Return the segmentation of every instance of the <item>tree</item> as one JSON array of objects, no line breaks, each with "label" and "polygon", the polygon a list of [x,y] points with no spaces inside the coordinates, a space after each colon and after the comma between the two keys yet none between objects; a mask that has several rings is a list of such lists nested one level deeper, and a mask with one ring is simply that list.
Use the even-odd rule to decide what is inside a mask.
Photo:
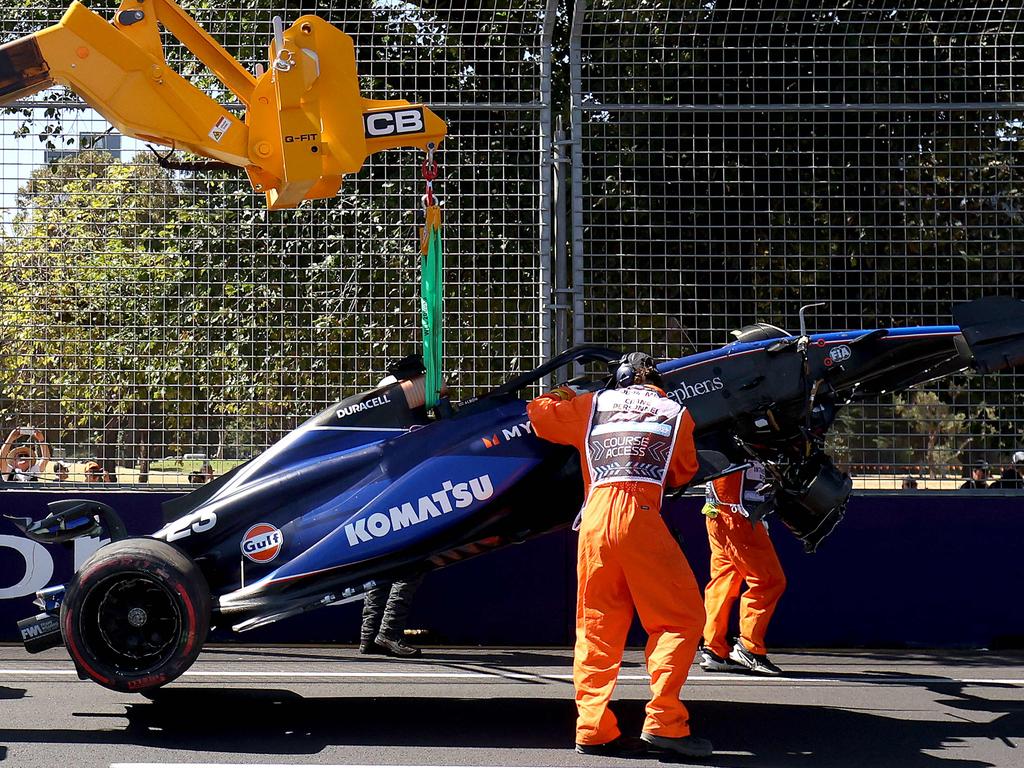
[{"label": "tree", "polygon": [[[1024,199],[1024,173],[1018,148],[1024,129],[1010,103],[1024,86],[1017,64],[1024,48],[1003,42],[1017,39],[1018,13],[996,2],[938,3],[704,2],[598,0],[587,5],[580,95],[587,104],[576,139],[582,142],[586,317],[587,341],[616,345],[639,344],[678,355],[683,339],[664,318],[677,318],[700,350],[729,341],[727,330],[761,319],[795,330],[800,305],[828,301],[811,316],[811,329],[950,323],[951,304],[985,295],[1014,292],[1024,281],[1024,264],[1017,254]],[[927,456],[949,463],[940,446],[960,446],[975,455],[1004,453],[1020,445],[1024,408],[1019,375],[1004,374],[935,384],[928,391],[963,417],[936,435],[924,421],[916,422],[935,446],[913,446],[886,402],[860,404],[843,419],[852,431],[844,447],[851,464],[889,465]],[[903,414],[912,421],[926,406],[907,401]],[[982,430],[989,409],[998,409],[1002,422]]]},{"label": "tree", "polygon": [[85,152],[36,171],[18,196],[18,210],[9,233],[0,242],[0,281],[9,296],[2,313],[15,356],[5,355],[3,391],[24,412],[43,416],[46,428],[97,446],[101,458],[112,464],[119,434],[130,427],[149,431],[153,418],[165,418],[158,405],[171,364],[166,339],[159,329],[169,319],[164,287],[180,278],[182,263],[173,235],[173,224],[158,212],[176,209],[176,193],[171,178],[150,161],[126,166],[99,152]]},{"label": "tree", "polygon": [[[8,411],[42,415],[69,439],[121,446],[127,456],[152,443],[152,454],[190,450],[250,456],[313,411],[377,382],[387,361],[419,349],[416,226],[421,188],[416,154],[398,151],[373,160],[360,176],[348,179],[341,198],[305,205],[297,211],[268,212],[243,180],[226,174],[168,175],[139,157],[125,165],[80,157],[39,172],[20,199],[17,227],[2,240],[4,277],[17,274],[21,245],[66,279],[81,280],[62,300],[60,345],[20,331],[31,295],[48,287],[23,275],[0,282],[12,331],[0,362],[0,382]],[[450,379],[470,394],[531,363],[536,351],[536,164],[518,162],[536,147],[533,111],[502,113],[489,109],[459,110],[449,158],[468,171],[438,182],[449,205],[446,224],[450,270],[448,352]],[[358,8],[249,0],[229,5],[198,0],[181,3],[250,70],[265,62],[271,16],[316,11],[356,36],[363,91],[374,96],[462,102],[537,101],[537,2],[492,2],[470,8],[427,10],[411,3],[384,0]],[[24,34],[54,21],[53,10],[18,0],[0,23],[5,31]],[[167,46],[168,62],[217,98],[233,101],[198,61],[178,45]],[[21,130],[54,144],[62,141],[60,110],[33,121],[27,113]],[[152,238],[124,231],[133,216],[146,209]],[[167,187],[143,199],[139,191],[158,183]],[[83,345],[90,351],[73,358],[66,350]],[[92,8],[108,16],[114,2]]]}]

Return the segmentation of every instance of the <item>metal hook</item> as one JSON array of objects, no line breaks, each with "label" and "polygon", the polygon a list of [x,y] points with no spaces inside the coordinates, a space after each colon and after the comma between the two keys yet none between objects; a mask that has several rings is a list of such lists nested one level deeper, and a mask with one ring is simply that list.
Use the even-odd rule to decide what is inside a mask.
[{"label": "metal hook", "polygon": [[439,166],[434,156],[436,147],[434,142],[427,143],[426,154],[426,158],[423,163],[421,168],[423,177],[426,183],[426,192],[423,197],[424,209],[436,204],[436,199],[434,195],[433,182],[439,175]]}]

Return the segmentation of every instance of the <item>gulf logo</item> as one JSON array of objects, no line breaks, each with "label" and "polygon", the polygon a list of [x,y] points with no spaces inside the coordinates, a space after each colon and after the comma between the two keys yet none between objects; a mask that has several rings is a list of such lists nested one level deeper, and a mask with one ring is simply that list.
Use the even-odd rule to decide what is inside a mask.
[{"label": "gulf logo", "polygon": [[241,550],[244,556],[253,562],[262,563],[267,563],[275,559],[283,546],[283,536],[280,530],[268,523],[259,523],[249,528],[241,539]]}]

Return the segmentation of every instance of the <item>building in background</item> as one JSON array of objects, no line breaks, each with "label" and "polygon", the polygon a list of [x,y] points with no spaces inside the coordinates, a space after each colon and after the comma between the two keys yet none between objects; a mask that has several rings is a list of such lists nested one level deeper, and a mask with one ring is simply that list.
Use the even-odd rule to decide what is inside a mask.
[{"label": "building in background", "polygon": [[53,149],[46,149],[44,153],[44,164],[49,165],[68,157],[72,157],[84,151],[95,150],[100,150],[108,152],[117,160],[121,160],[122,137],[119,133],[109,132],[98,132],[91,131],[79,133],[77,138],[71,146]]}]

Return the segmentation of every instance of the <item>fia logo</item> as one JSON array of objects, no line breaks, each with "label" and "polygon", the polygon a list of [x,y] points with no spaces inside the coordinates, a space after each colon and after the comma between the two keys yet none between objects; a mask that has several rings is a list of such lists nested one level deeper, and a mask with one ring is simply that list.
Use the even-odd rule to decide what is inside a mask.
[{"label": "fia logo", "polygon": [[829,358],[835,363],[840,363],[847,360],[852,356],[852,352],[849,346],[845,345],[839,345],[829,350]]}]

